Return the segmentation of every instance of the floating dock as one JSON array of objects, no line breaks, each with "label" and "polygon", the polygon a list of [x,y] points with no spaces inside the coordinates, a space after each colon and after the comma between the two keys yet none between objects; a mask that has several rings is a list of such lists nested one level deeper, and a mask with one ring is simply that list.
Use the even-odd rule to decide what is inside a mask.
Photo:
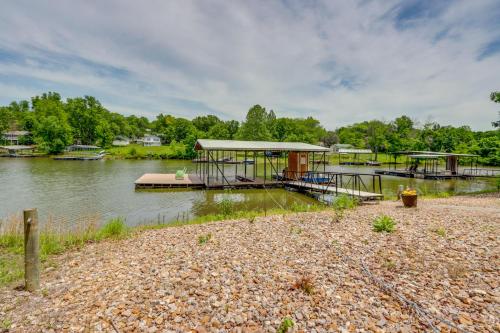
[{"label": "floating dock", "polygon": [[172,188],[204,188],[205,184],[199,176],[191,174],[186,174],[182,179],[176,178],[176,174],[152,174],[149,173],[145,174],[135,181],[135,189],[149,189]]},{"label": "floating dock", "polygon": [[475,177],[471,175],[459,174],[455,174],[455,175],[447,173],[432,173],[414,172],[406,170],[374,170],[375,174],[393,176],[407,178],[428,179],[432,180],[453,179],[466,179]]}]

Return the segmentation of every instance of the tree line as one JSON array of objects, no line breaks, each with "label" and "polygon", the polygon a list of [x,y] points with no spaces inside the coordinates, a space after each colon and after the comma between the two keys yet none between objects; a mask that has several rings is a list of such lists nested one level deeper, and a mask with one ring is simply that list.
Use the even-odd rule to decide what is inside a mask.
[{"label": "tree line", "polygon": [[[39,148],[53,154],[61,153],[66,146],[75,143],[109,147],[116,136],[123,136],[134,139],[142,137],[147,133],[154,133],[160,137],[163,144],[182,143],[186,146],[186,153],[184,157],[189,158],[195,154],[192,148],[197,138],[304,142],[329,146],[338,143],[351,144],[355,147],[372,149],[376,154],[406,150],[423,150],[464,153],[479,154],[481,163],[500,166],[500,121],[491,124],[498,129],[489,131],[472,131],[469,126],[443,126],[433,121],[420,125],[407,116],[402,116],[388,122],[373,120],[361,122],[331,130],[326,130],[319,121],[312,117],[300,118],[277,117],[274,111],[257,105],[250,108],[244,121],[231,120],[225,121],[214,115],[197,116],[191,120],[170,115],[160,114],[152,122],[145,117],[127,116],[108,111],[96,98],[89,96],[69,98],[64,101],[57,92],[49,92],[32,98],[28,101],[13,102],[7,106],[0,107],[0,133],[10,130],[25,130],[32,133],[22,139],[24,144],[37,144]],[[500,92],[493,92],[490,97],[493,102],[500,103]]]}]

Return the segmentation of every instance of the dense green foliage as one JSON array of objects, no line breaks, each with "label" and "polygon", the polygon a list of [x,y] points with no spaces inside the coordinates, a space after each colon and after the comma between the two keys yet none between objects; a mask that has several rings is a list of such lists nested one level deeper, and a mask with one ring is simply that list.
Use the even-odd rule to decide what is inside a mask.
[{"label": "dense green foliage", "polygon": [[337,129],[338,142],[350,144],[360,148],[369,148],[376,152],[395,152],[405,150],[469,153],[479,155],[479,163],[493,165],[500,165],[500,130],[474,132],[467,126],[456,127],[450,126],[442,126],[436,123],[427,123],[417,129],[412,120],[406,116],[402,116],[391,122],[387,123],[376,120],[359,123]]},{"label": "dense green foliage", "polygon": [[[170,115],[159,114],[153,122],[144,117],[126,116],[111,112],[104,108],[98,100],[90,96],[71,98],[63,101],[58,93],[49,92],[32,98],[28,101],[13,102],[8,106],[0,107],[0,134],[10,129],[31,131],[32,135],[25,137],[21,143],[36,144],[49,153],[61,153],[67,145],[74,143],[83,144],[94,144],[108,148],[115,137],[120,136],[136,139],[150,133],[158,135],[164,145],[169,145],[172,149],[153,151],[150,146],[145,153],[134,147],[118,151],[114,154],[132,158],[191,158],[195,156],[194,143],[199,138],[284,141],[296,141],[316,144],[321,143],[327,146],[338,143],[351,144],[357,148],[368,148],[374,151],[377,159],[379,153],[386,153],[404,150],[435,151],[478,154],[480,163],[490,165],[500,165],[500,129],[488,131],[473,131],[467,126],[456,127],[430,122],[417,126],[413,120],[404,115],[389,122],[377,120],[366,121],[328,131],[314,117],[296,118],[277,117],[273,110],[268,111],[258,104],[249,109],[245,119],[241,124],[235,120],[224,121],[213,115],[198,116],[191,120]],[[493,92],[490,97],[493,102],[500,103],[500,92]],[[496,127],[500,126],[499,121],[492,124]]]}]

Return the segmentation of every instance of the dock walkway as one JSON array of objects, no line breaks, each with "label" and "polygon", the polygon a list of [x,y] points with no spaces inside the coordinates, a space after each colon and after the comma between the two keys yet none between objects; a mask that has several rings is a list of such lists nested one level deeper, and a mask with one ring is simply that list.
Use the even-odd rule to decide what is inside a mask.
[{"label": "dock walkway", "polygon": [[288,181],[284,183],[288,186],[300,189],[327,193],[330,194],[343,194],[360,198],[360,199],[365,200],[382,199],[384,195],[377,193],[369,192],[343,188],[338,188],[335,186],[330,186],[311,183],[307,183],[299,181]]}]

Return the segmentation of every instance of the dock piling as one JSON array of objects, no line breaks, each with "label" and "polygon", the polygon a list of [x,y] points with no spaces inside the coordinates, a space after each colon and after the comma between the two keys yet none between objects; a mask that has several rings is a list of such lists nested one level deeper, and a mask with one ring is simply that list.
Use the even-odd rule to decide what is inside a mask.
[{"label": "dock piling", "polygon": [[39,238],[38,217],[37,208],[33,209],[28,209],[23,211],[24,219],[24,245],[25,277],[25,289],[31,292],[38,290],[40,286],[40,269],[39,246]]}]

